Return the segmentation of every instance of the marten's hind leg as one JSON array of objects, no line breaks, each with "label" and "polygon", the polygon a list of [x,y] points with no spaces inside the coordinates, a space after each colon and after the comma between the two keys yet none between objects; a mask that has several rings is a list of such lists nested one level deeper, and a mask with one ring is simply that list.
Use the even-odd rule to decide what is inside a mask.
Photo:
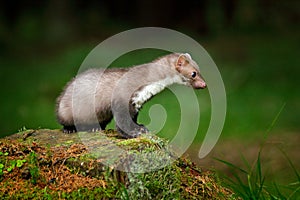
[{"label": "marten's hind leg", "polygon": [[94,132],[99,131],[101,130],[100,125],[96,123],[97,124],[77,124],[76,127],[77,132]]},{"label": "marten's hind leg", "polygon": [[63,128],[69,130],[70,128],[70,131],[65,131],[69,133],[76,132],[97,132],[105,129],[107,125],[111,120],[113,118],[111,118],[97,122],[89,124],[77,124],[73,126],[69,126],[65,128],[65,127]]},{"label": "marten's hind leg", "polygon": [[63,130],[61,130],[65,133],[70,133],[77,132],[75,125],[64,125]]},{"label": "marten's hind leg", "polygon": [[68,125],[63,127],[63,132],[66,133],[84,132],[95,132],[103,130],[105,130],[105,128],[107,124],[107,122],[101,122],[103,123],[95,124],[77,124],[76,126],[74,125]]}]

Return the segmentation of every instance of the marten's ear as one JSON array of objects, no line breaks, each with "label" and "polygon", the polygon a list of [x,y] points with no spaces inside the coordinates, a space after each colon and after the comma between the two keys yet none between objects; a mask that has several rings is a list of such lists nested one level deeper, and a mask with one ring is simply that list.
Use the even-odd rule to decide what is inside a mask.
[{"label": "marten's ear", "polygon": [[188,58],[189,56],[190,58],[189,54],[185,55],[187,54],[182,54],[177,58],[176,65],[175,63],[176,70],[180,72],[182,68],[188,64],[189,63]]}]

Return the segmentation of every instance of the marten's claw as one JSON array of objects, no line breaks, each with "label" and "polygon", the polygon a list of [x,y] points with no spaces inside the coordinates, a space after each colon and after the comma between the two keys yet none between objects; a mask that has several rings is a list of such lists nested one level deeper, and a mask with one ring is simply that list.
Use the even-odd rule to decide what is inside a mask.
[{"label": "marten's claw", "polygon": [[118,127],[116,127],[118,132],[119,133],[121,137],[126,138],[126,139],[139,137],[142,134],[149,133],[149,130],[143,125],[139,125],[139,126],[135,128],[131,131],[127,133],[126,133],[123,131]]},{"label": "marten's claw", "polygon": [[141,127],[136,128],[132,131],[130,132],[130,136],[133,138],[135,138],[143,134],[148,133],[149,133],[149,130],[143,125],[138,125]]},{"label": "marten's claw", "polygon": [[68,126],[64,126],[62,130],[64,134],[65,133],[68,134],[76,132],[76,127],[72,125]]},{"label": "marten's claw", "polygon": [[149,133],[149,130],[143,125],[139,125],[140,127],[139,132],[144,133]]}]

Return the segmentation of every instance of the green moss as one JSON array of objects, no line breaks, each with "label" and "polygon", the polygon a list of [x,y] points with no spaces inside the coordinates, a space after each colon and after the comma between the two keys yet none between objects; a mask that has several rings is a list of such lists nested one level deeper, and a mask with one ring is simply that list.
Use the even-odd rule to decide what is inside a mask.
[{"label": "green moss", "polygon": [[159,170],[147,173],[128,173],[129,185],[127,189],[130,199],[179,199],[180,197],[181,189],[180,185],[181,181],[181,175],[179,169],[173,165],[169,165],[164,168]]},{"label": "green moss", "polygon": [[[117,137],[114,131],[95,133],[64,134],[59,131],[39,130],[26,135],[20,133],[7,139],[1,139],[0,148],[5,150],[0,156],[0,160],[5,167],[9,160],[27,160],[10,172],[3,174],[0,184],[0,199],[8,199],[12,196],[17,199],[135,199],[225,199],[231,192],[222,187],[213,173],[204,173],[189,161],[176,158],[168,147],[168,142],[154,135],[147,134],[137,138],[125,140]],[[115,156],[109,156],[113,148],[121,148],[122,154]],[[109,167],[103,163],[112,163]],[[19,157],[20,152],[25,158]]]},{"label": "green moss", "polygon": [[[71,193],[53,191],[46,187],[42,190],[41,190],[37,188],[33,188],[33,189],[26,192],[21,191],[14,194],[13,199],[46,199],[50,200],[61,199],[111,199],[118,197],[120,199],[121,195],[117,188],[103,188],[99,187],[92,190],[90,190],[86,188],[79,189],[75,191],[69,192]],[[2,196],[1,194],[1,199],[5,200],[7,199],[8,200],[12,199],[12,196],[3,194]]]}]

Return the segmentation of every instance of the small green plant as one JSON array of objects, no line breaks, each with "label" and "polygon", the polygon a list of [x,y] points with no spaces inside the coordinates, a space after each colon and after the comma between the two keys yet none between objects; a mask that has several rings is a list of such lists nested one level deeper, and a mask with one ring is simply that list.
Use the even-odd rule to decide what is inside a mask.
[{"label": "small green plant", "polygon": [[39,176],[39,173],[38,162],[36,153],[33,150],[31,153],[30,151],[29,158],[29,168],[30,174],[32,178],[32,183],[35,184],[36,184],[37,180]]},{"label": "small green plant", "polygon": [[27,130],[28,129],[24,126],[22,127],[17,131],[19,132],[23,132]]},{"label": "small green plant", "polygon": [[[2,160],[0,160],[0,179],[4,173],[5,163],[4,161],[4,164]],[[7,156],[8,154],[8,152],[1,152],[0,150],[0,156]]]},{"label": "small green plant", "polygon": [[23,159],[21,160],[17,160],[17,162],[16,166],[19,168],[21,168],[26,161],[27,160]]},{"label": "small green plant", "polygon": [[[24,157],[20,157],[20,159],[15,160],[11,160],[8,162],[5,158],[4,160],[0,160],[0,175],[1,177],[4,173],[4,171],[10,172],[14,170],[15,167],[21,168],[26,161],[26,160],[22,158]],[[0,156],[7,156],[10,154],[7,152],[0,152]],[[8,167],[6,167],[4,166],[8,164],[6,163],[10,163],[8,165]]]},{"label": "small green plant", "polygon": [[10,163],[10,165],[7,169],[8,172],[10,172],[16,167],[21,168],[26,161],[25,159],[20,160],[20,159],[16,160],[12,160]]},{"label": "small green plant", "polygon": [[3,170],[4,166],[1,162],[0,164],[0,178],[3,174]]},{"label": "small green plant", "polygon": [[4,152],[0,152],[0,156],[5,155],[3,156],[8,156],[10,154],[7,152],[2,153]]}]

